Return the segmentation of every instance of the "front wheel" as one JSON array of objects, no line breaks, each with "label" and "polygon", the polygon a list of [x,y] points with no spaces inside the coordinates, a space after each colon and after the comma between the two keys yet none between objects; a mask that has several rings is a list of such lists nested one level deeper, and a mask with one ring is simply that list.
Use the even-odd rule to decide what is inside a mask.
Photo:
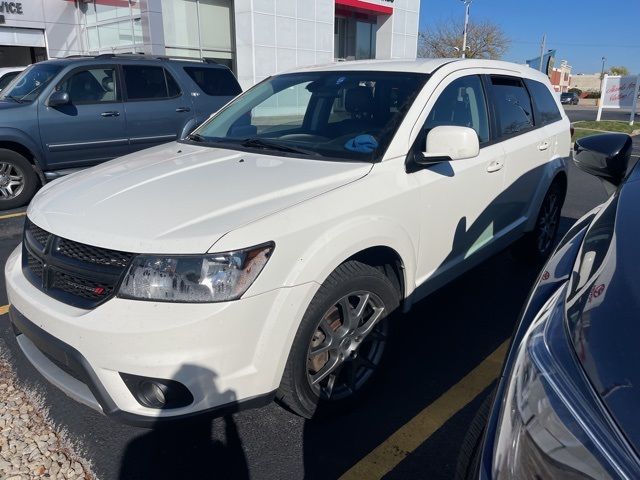
[{"label": "front wheel", "polygon": [[38,183],[38,178],[32,166],[26,158],[14,151],[5,149],[0,149],[0,211],[19,207],[24,205],[29,202],[35,193]]},{"label": "front wheel", "polygon": [[370,384],[379,367],[388,342],[390,327],[389,317],[399,306],[398,292],[388,278],[378,269],[356,261],[349,261],[337,268],[321,286],[307,309],[295,338],[277,396],[278,400],[295,413],[307,418],[323,413],[345,408],[363,393]]}]

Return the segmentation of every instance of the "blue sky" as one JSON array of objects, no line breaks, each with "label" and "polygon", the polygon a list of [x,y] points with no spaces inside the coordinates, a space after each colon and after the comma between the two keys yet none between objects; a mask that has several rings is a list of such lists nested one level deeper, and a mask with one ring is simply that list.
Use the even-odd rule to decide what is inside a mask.
[{"label": "blue sky", "polygon": [[[547,48],[557,50],[557,62],[566,58],[573,67],[573,73],[593,73],[601,71],[601,56],[607,57],[606,66],[624,65],[633,73],[640,73],[640,0],[582,0],[474,0],[471,6],[471,19],[491,20],[500,25],[512,41],[510,49],[503,59],[520,63],[538,56],[543,33],[547,32]],[[461,32],[464,13],[462,0],[421,0],[420,31],[425,30],[429,25],[452,18],[460,20]]]}]

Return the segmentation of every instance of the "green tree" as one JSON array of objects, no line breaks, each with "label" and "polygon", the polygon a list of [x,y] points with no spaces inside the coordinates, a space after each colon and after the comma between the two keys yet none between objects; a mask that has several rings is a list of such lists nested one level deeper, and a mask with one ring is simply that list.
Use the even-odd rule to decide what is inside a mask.
[{"label": "green tree", "polygon": [[627,67],[623,66],[612,66],[610,69],[610,74],[613,75],[617,75],[624,76],[629,75],[629,71]]},{"label": "green tree", "polygon": [[[426,31],[419,34],[419,41],[418,56],[425,58],[446,58],[457,57],[461,55],[463,39],[462,34],[463,27],[460,21],[451,19],[437,24]],[[468,28],[466,58],[499,59],[505,54],[510,44],[510,40],[500,26],[490,21],[482,21],[478,22],[470,22]]]}]

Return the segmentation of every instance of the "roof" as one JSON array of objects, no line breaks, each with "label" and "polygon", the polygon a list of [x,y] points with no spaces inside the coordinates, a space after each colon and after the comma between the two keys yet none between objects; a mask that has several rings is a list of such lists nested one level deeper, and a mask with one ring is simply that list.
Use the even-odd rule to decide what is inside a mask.
[{"label": "roof", "polygon": [[156,62],[163,61],[178,62],[188,64],[208,65],[214,68],[221,68],[228,69],[225,65],[219,64],[211,60],[205,59],[180,57],[160,56],[137,54],[101,54],[99,55],[85,55],[71,56],[60,58],[55,58],[44,61],[47,63],[54,63],[67,65],[76,62],[82,62],[109,61],[117,60],[118,62],[123,61],[139,62],[140,61],[151,61]]},{"label": "roof", "polygon": [[344,62],[340,62],[294,69],[288,72],[327,71],[371,71],[410,72],[430,74],[445,65],[455,63],[457,68],[493,68],[507,70],[528,77],[536,77],[538,76],[546,78],[542,73],[535,70],[526,65],[521,65],[513,63],[495,60],[475,59],[447,58],[443,59],[390,60],[361,60]]}]

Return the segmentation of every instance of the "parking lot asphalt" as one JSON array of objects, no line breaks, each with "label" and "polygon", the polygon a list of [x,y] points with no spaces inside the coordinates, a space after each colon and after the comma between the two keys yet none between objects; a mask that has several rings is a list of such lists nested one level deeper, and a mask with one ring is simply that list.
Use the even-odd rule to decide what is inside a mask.
[{"label": "parking lot asphalt", "polygon": [[[134,478],[246,478],[259,479],[308,478],[350,478],[447,479],[452,477],[460,444],[466,430],[482,400],[490,391],[506,341],[512,333],[520,310],[539,269],[515,261],[508,250],[497,255],[416,305],[410,314],[400,319],[395,332],[395,348],[391,349],[370,396],[348,414],[320,421],[306,421],[285,411],[274,404],[260,409],[242,412],[225,418],[172,425],[159,430],[148,430],[121,425],[71,400],[43,379],[21,354],[2,308],[7,302],[3,274],[0,278],[0,337],[4,340],[19,377],[25,384],[41,392],[53,420],[65,429],[101,479]],[[570,166],[568,193],[561,226],[562,234],[582,214],[605,199],[604,189],[598,180]],[[24,216],[2,217],[13,212],[4,212],[0,217],[0,262],[3,266],[10,252],[19,242]]]}]

